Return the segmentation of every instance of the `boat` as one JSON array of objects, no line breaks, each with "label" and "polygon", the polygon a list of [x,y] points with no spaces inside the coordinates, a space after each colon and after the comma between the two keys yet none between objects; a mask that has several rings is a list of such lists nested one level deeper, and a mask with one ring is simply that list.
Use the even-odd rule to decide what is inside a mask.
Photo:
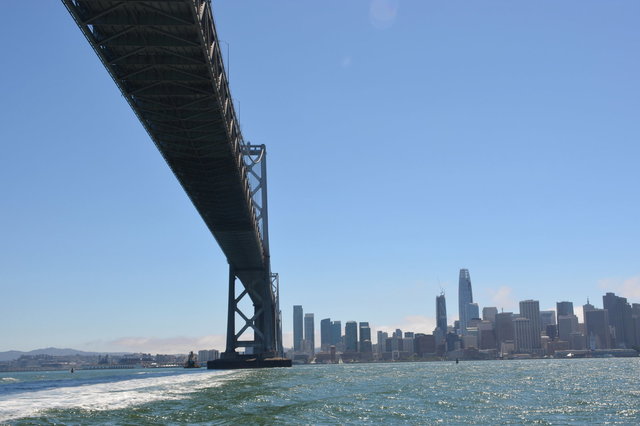
[{"label": "boat", "polygon": [[197,362],[196,360],[196,356],[193,351],[190,351],[188,358],[184,366],[184,368],[200,368],[200,366]]}]

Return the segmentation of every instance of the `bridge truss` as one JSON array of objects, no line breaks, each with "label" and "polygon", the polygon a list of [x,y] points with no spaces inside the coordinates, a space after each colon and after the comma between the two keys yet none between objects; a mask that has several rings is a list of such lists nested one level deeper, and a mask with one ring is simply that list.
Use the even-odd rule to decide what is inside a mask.
[{"label": "bridge truss", "polygon": [[[252,348],[245,351],[261,358],[282,356],[281,321],[278,297],[278,275],[271,272],[268,238],[268,220],[265,146],[245,144],[233,103],[209,0],[61,0],[68,10],[187,194],[224,253],[229,264],[229,303],[226,358],[239,358],[238,348]],[[237,305],[247,295],[253,304],[253,313],[242,312]],[[245,323],[236,331],[236,313]],[[252,340],[240,340],[248,330],[253,332]],[[236,295],[236,279],[242,283],[243,291]]]}]

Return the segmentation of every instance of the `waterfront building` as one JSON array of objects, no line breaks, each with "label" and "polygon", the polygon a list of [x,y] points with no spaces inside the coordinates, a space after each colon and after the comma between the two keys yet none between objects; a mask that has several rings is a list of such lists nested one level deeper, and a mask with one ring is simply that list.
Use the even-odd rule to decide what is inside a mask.
[{"label": "waterfront building", "polygon": [[459,286],[458,290],[459,306],[459,326],[460,334],[462,335],[466,334],[466,330],[469,318],[468,316],[469,310],[468,305],[473,303],[472,289],[469,271],[466,269],[460,269],[459,276]]},{"label": "waterfront building", "polygon": [[493,324],[495,324],[495,318],[498,312],[497,308],[495,307],[484,307],[482,311],[482,319],[485,321],[489,321]]},{"label": "waterfront building", "polygon": [[494,324],[490,321],[484,320],[477,323],[478,335],[478,349],[496,349],[497,346],[494,329]]},{"label": "waterfront building", "polygon": [[[532,349],[541,349],[541,344],[540,335],[542,330],[541,325],[540,318],[539,301],[535,300],[527,300],[519,302],[520,310],[520,315],[521,317],[529,319],[532,332]],[[516,341],[516,348],[518,348],[518,345]]]},{"label": "waterfront building", "polygon": [[573,350],[582,350],[586,349],[586,342],[585,335],[579,331],[577,332],[572,332],[569,336],[568,345],[568,349]]},{"label": "waterfront building", "polygon": [[424,357],[428,355],[435,355],[436,351],[436,341],[434,336],[421,333],[416,333],[414,339],[414,349],[416,354],[420,357]]},{"label": "waterfront building", "polygon": [[633,303],[631,306],[631,318],[633,334],[633,346],[640,346],[640,303]]},{"label": "waterfront building", "polygon": [[461,346],[461,342],[460,337],[458,334],[454,333],[447,333],[446,338],[446,350],[449,352],[457,350],[459,350]]},{"label": "waterfront building", "polygon": [[446,301],[444,291],[438,296],[436,298],[436,327],[441,329],[445,334],[447,329],[447,320]]},{"label": "waterfront building", "polygon": [[[531,320],[526,317],[520,317],[513,320],[515,341],[515,350],[519,353],[528,353],[533,351],[536,343],[534,338],[535,330]],[[540,344],[540,334],[537,332],[538,344]]]},{"label": "waterfront building", "polygon": [[514,336],[513,313],[509,312],[502,312],[497,314],[496,315],[495,330],[497,349],[500,350],[502,343],[507,342],[514,342]]},{"label": "waterfront building", "polygon": [[462,347],[466,349],[469,348],[474,348],[478,349],[478,331],[476,327],[467,327],[467,334],[461,336],[462,342]]},{"label": "waterfront building", "polygon": [[407,353],[409,357],[410,356],[415,353],[414,346],[414,338],[404,338],[399,340],[401,340],[401,345],[402,351]]},{"label": "waterfront building", "polygon": [[321,343],[320,347],[322,352],[328,352],[330,346],[332,345],[331,340],[332,331],[331,326],[331,318],[321,319],[320,327]]},{"label": "waterfront building", "polygon": [[342,332],[341,321],[332,321],[331,326],[331,345],[339,346],[341,344],[342,336]]},{"label": "waterfront building", "polygon": [[302,350],[303,332],[303,309],[301,305],[293,305],[293,340],[294,351],[298,352]]},{"label": "waterfront building", "polygon": [[632,329],[632,315],[631,307],[627,302],[626,298],[617,296],[613,293],[609,292],[603,296],[603,308],[608,311],[608,321],[613,333],[612,347],[617,348],[630,348],[634,340],[634,333]]},{"label": "waterfront building", "polygon": [[[558,316],[558,336],[560,340],[569,342],[569,336],[573,333],[578,332],[578,320],[577,316],[573,315]],[[576,349],[571,347],[570,347],[570,349]]]},{"label": "waterfront building", "polygon": [[315,354],[315,336],[314,313],[308,313],[304,315],[304,339],[306,343],[307,347],[306,346],[305,351],[311,355]]},{"label": "waterfront building", "polygon": [[388,338],[388,333],[380,331],[378,331],[377,334],[377,353],[380,355],[384,352],[386,351],[385,345]]},{"label": "waterfront building", "polygon": [[219,351],[214,349],[210,350],[199,350],[198,353],[198,362],[202,365],[206,366],[206,362],[208,361],[212,361],[218,359],[219,359]]},{"label": "waterfront building", "polygon": [[565,316],[574,315],[573,304],[573,302],[565,301],[561,301],[563,302],[557,302],[556,305],[556,313],[558,318],[561,316]]},{"label": "waterfront building", "polygon": [[587,349],[607,349],[611,348],[611,336],[609,327],[608,312],[606,309],[592,309],[584,312],[585,317],[585,321],[587,344]]},{"label": "waterfront building", "polygon": [[368,353],[372,352],[371,335],[371,330],[368,322],[359,322],[359,352]]},{"label": "waterfront building", "polygon": [[358,352],[358,326],[357,322],[353,321],[348,321],[345,325],[345,352]]}]

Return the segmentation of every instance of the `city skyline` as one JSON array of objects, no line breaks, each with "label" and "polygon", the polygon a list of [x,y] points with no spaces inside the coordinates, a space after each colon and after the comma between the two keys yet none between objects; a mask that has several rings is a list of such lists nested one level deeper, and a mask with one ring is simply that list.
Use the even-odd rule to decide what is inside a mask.
[{"label": "city skyline", "polygon": [[[483,307],[481,316],[477,314],[468,318],[460,317],[451,324],[441,323],[439,314],[437,327],[430,332],[425,330],[405,329],[386,330],[378,328],[375,334],[377,338],[374,344],[370,322],[347,321],[342,337],[339,322],[326,317],[321,324],[321,346],[313,345],[314,333],[310,330],[305,330],[304,341],[296,346],[301,349],[289,348],[288,356],[296,362],[338,363],[339,359],[348,362],[364,362],[421,359],[441,360],[445,357],[459,359],[492,359],[506,357],[534,357],[637,356],[640,349],[640,304],[610,292],[602,296],[602,308],[598,308],[587,301],[582,307],[585,320],[578,321],[572,301],[560,301],[556,303],[556,309],[540,310],[539,300],[520,300],[518,312],[498,312],[497,307]],[[468,270],[460,269],[461,287],[459,306],[468,306],[470,279]],[[442,313],[446,310],[445,294],[435,296],[437,312]],[[334,329],[334,323],[338,325],[337,333]],[[303,310],[298,304],[294,309]],[[468,310],[461,315],[469,314]]]},{"label": "city skyline", "polygon": [[[280,275],[281,307],[299,304],[322,318],[363,319],[375,327],[432,330],[437,321],[433,297],[443,289],[450,302],[457,292],[459,268],[472,270],[474,303],[514,312],[521,300],[538,299],[540,310],[550,310],[559,301],[572,300],[579,318],[583,304],[609,291],[636,301],[640,293],[639,200],[635,195],[638,179],[640,94],[637,19],[640,3],[581,1],[510,4],[490,0],[477,5],[445,2],[389,2],[390,8],[375,8],[372,1],[321,3],[217,2],[215,14],[232,92],[244,135],[250,142],[269,146],[269,206],[271,262]],[[4,125],[0,127],[1,155],[0,266],[0,315],[0,350],[62,346],[95,351],[172,352],[224,346],[228,266],[210,233],[62,4],[58,2],[10,2],[2,6],[6,23],[0,31],[7,62],[22,65],[0,69]],[[285,345],[292,343],[291,313],[283,309]],[[448,303],[449,322],[457,315],[456,304]],[[53,49],[39,49],[44,33]],[[40,31],[26,31],[24,16]]]}]

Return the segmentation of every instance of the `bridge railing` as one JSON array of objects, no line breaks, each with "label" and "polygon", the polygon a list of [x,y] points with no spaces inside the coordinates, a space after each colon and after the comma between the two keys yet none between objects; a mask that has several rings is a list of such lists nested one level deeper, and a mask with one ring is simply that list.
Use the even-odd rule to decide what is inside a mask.
[{"label": "bridge railing", "polygon": [[268,263],[268,243],[260,224],[260,215],[257,211],[252,195],[255,189],[252,188],[247,167],[243,158],[247,149],[237,117],[224,65],[218,36],[215,27],[211,4],[211,0],[192,0],[199,24],[201,29],[204,42],[205,55],[209,60],[212,75],[214,79],[220,105],[227,124],[227,130],[236,161],[236,166],[239,170],[244,187],[245,197],[250,208],[255,229],[261,243],[264,260]]}]

